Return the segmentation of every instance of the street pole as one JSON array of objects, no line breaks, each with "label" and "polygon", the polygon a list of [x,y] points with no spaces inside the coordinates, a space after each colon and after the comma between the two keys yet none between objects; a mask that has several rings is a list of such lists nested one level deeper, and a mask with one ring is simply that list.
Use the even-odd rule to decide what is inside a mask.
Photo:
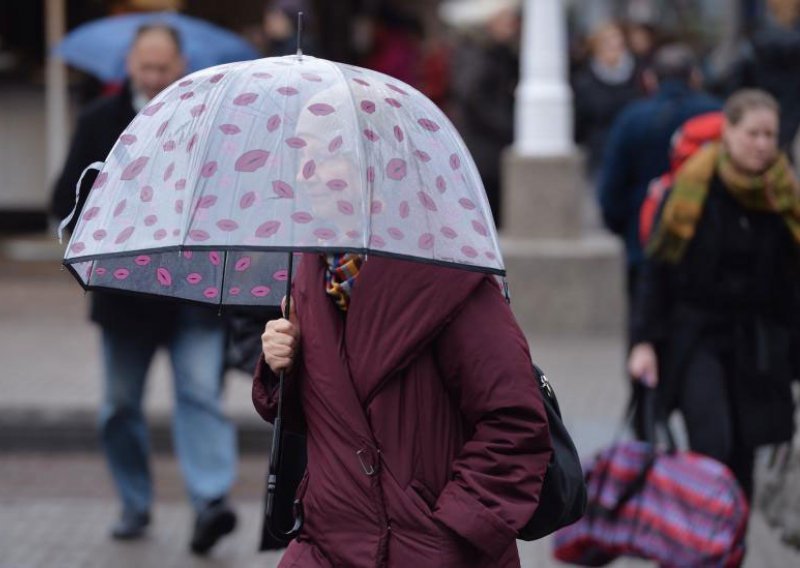
[{"label": "street pole", "polygon": [[45,83],[46,99],[45,111],[46,121],[46,178],[48,185],[52,184],[59,172],[66,153],[68,140],[68,101],[66,67],[52,52],[55,45],[63,38],[66,28],[66,5],[65,0],[44,0],[46,51],[46,79]]}]

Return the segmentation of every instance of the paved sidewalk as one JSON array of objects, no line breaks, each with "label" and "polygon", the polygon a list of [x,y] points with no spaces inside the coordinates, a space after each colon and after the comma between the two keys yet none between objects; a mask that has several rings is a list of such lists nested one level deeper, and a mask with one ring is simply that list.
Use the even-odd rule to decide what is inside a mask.
[{"label": "paved sidewalk", "polygon": [[[193,559],[186,551],[191,515],[182,493],[176,465],[168,454],[156,457],[158,501],[151,538],[139,543],[118,544],[107,540],[107,528],[118,510],[101,458],[95,453],[56,453],[59,447],[47,447],[48,440],[25,439],[26,432],[52,433],[52,440],[71,448],[69,434],[73,428],[79,438],[91,431],[100,392],[98,333],[86,319],[86,300],[76,282],[54,262],[22,263],[0,259],[0,497],[0,568],[60,568],[224,566],[228,567],[275,566],[280,554],[255,555],[268,431],[251,408],[248,377],[233,373],[228,376],[225,408],[240,428],[254,436],[241,460],[241,479],[233,496],[241,517],[240,530],[205,560]],[[582,455],[588,457],[613,438],[627,394],[622,374],[622,337],[530,337],[533,358],[545,369],[558,394],[565,417]],[[800,565],[800,556],[779,543],[778,536],[755,514],[751,528],[746,566],[754,568],[783,568]],[[160,355],[151,377],[146,405],[151,422],[168,431],[171,391],[167,361]],[[559,565],[550,559],[549,542],[521,543],[522,566],[542,568]],[[28,441],[47,454],[22,452]],[[615,566],[648,566],[637,562],[618,562]]]}]

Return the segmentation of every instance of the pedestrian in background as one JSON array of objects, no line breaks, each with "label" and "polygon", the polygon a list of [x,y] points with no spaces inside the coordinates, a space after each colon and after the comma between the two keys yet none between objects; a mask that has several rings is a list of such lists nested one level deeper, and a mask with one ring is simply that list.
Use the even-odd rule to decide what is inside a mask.
[{"label": "pedestrian in background", "polygon": [[[718,101],[700,91],[702,79],[692,50],[683,44],[670,44],[660,48],[654,56],[652,66],[643,71],[643,80],[648,91],[652,93],[648,98],[632,102],[616,118],[608,138],[597,189],[602,218],[607,228],[624,240],[626,259],[626,293],[628,301],[628,328],[629,341],[633,300],[644,255],[639,238],[639,213],[651,180],[670,169],[669,155],[670,142],[675,130],[690,117],[719,109],[720,105]],[[637,434],[642,435],[640,416],[635,421]],[[634,395],[640,386],[634,383]]]},{"label": "pedestrian in background", "polygon": [[678,170],[656,231],[651,239],[637,296],[629,370],[632,376],[657,386],[661,403],[667,411],[680,410],[686,425],[691,449],[728,464],[749,499],[752,495],[754,450],[759,446],[792,440],[794,409],[791,382],[798,378],[800,345],[800,187],[785,155],[778,150],[779,108],[775,99],[762,90],[740,90],[725,103],[722,142],[705,145]]},{"label": "pedestrian in background", "polygon": [[608,133],[615,118],[626,105],[644,94],[640,88],[638,67],[635,58],[626,46],[622,28],[617,23],[607,23],[594,30],[588,39],[589,49],[589,58],[573,78],[575,140],[585,150],[587,174],[593,189],[601,166]]},{"label": "pedestrian in background", "polygon": [[519,78],[519,62],[518,49],[521,20],[519,0],[468,0],[448,2],[442,5],[441,13],[445,22],[452,26],[467,29],[453,51],[451,63],[452,112],[454,121],[474,159],[484,185],[496,227],[502,227],[501,164],[501,152],[513,142],[515,91]]},{"label": "pedestrian in background", "polygon": [[[163,346],[169,350],[173,370],[176,409],[173,418],[174,443],[196,518],[190,545],[193,552],[204,555],[223,536],[234,529],[237,517],[225,500],[236,476],[236,442],[234,425],[223,414],[221,398],[226,327],[213,309],[95,291],[91,296],[91,319],[101,327],[104,385],[99,419],[102,445],[122,507],[120,516],[110,531],[114,539],[136,539],[142,537],[149,524],[153,498],[147,431],[142,406],[147,371],[158,348]],[[178,33],[169,27],[150,25],[139,29],[127,59],[128,78],[119,94],[96,101],[81,114],[64,168],[56,184],[52,200],[52,211],[59,219],[67,216],[74,205],[76,184],[83,169],[92,162],[104,160],[121,133],[140,110],[163,89],[183,75],[185,65]],[[81,186],[76,220],[96,176],[93,172],[87,174]]]},{"label": "pedestrian in background", "polygon": [[763,26],[756,30],[751,39],[744,44],[741,57],[736,62],[723,83],[723,88],[729,93],[742,88],[757,88],[765,90],[778,100],[781,110],[781,117],[778,146],[791,157],[792,144],[800,126],[800,47],[800,0],[768,0],[767,5],[768,9],[767,20]]},{"label": "pedestrian in background", "polygon": [[485,274],[375,256],[304,254],[294,280],[290,318],[269,322],[262,337],[264,355],[253,382],[253,401],[262,418],[273,422],[277,407],[277,373],[286,370],[282,426],[307,435],[308,468],[297,494],[305,521],[299,537],[290,544],[280,566],[331,567],[507,568],[520,566],[515,537],[534,513],[551,450],[546,416],[531,365],[527,344],[494,277]]}]

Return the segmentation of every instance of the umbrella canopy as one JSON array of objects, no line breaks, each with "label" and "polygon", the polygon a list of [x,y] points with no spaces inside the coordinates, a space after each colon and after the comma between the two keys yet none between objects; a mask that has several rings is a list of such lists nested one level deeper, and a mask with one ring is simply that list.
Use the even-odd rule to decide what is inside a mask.
[{"label": "umbrella canopy", "polygon": [[69,64],[92,74],[105,81],[122,80],[126,75],[125,65],[126,57],[136,33],[141,26],[148,24],[163,24],[174,28],[180,36],[189,72],[228,62],[252,59],[260,57],[254,47],[235,34],[203,20],[172,12],[161,12],[113,16],[92,21],[82,25],[72,31],[55,47],[54,52]]},{"label": "umbrella canopy", "polygon": [[115,144],[90,193],[68,247],[65,262],[86,289],[116,289],[231,305],[276,305],[284,294],[290,251],[347,252],[388,255],[499,274],[505,273],[489,206],[475,165],[453,125],[429,99],[408,85],[380,73],[312,57],[292,56],[223,65],[195,73],[167,88],[139,113]]}]

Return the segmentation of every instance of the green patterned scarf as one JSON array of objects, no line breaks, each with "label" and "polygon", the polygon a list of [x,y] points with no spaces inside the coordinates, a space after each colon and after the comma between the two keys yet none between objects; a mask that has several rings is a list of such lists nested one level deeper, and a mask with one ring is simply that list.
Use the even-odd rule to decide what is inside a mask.
[{"label": "green patterned scarf", "polygon": [[796,243],[800,244],[800,196],[798,182],[785,155],[781,154],[772,166],[761,175],[744,174],[735,167],[719,142],[707,145],[690,158],[678,172],[672,189],[664,206],[659,224],[647,247],[648,256],[677,264],[682,258],[700,220],[712,177],[717,171],[727,190],[742,207],[752,210],[774,212],[781,216],[789,229]]}]

